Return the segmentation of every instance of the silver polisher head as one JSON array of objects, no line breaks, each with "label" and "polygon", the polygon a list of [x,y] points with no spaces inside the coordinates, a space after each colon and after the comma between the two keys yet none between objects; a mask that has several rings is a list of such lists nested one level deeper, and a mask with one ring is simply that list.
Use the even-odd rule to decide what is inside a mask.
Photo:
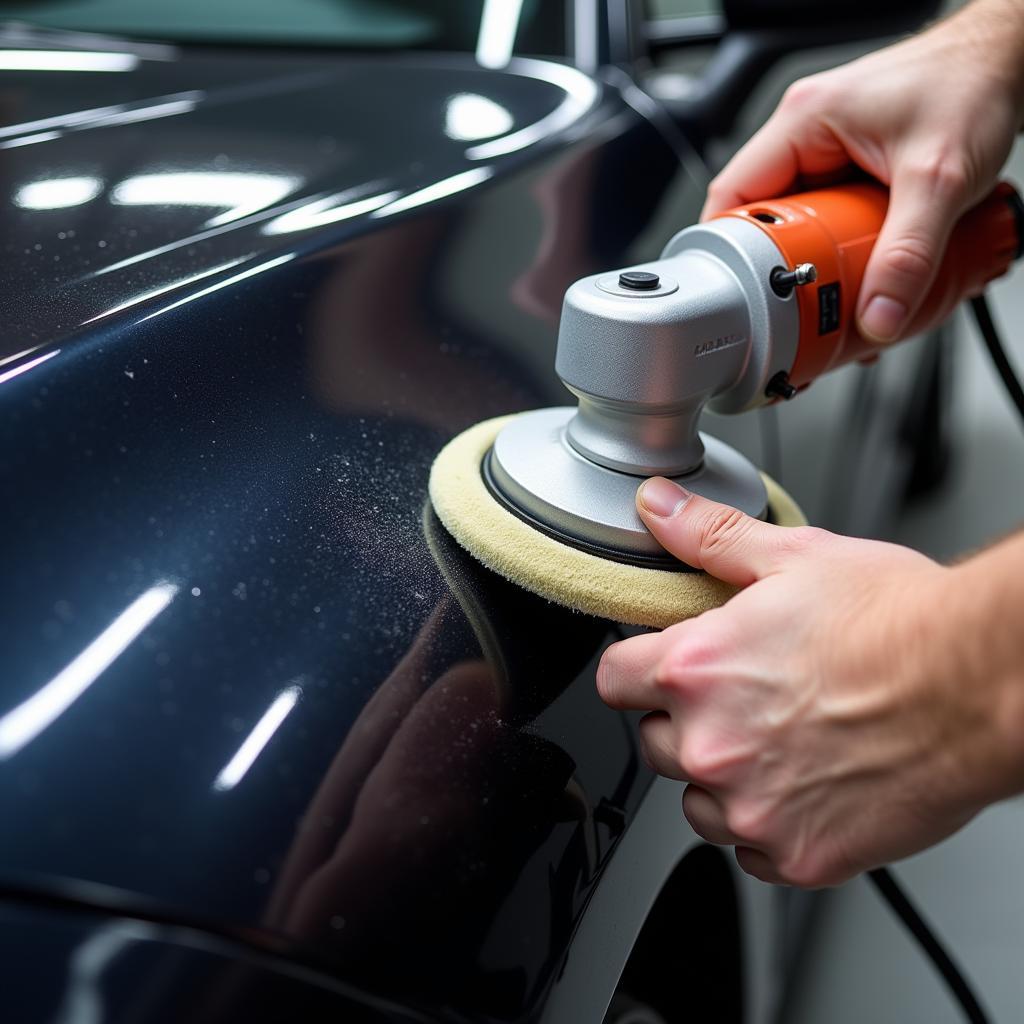
[{"label": "silver polisher head", "polygon": [[654,475],[670,477],[688,489],[762,519],[767,515],[767,491],[758,469],[738,451],[698,430],[698,421],[705,406],[720,412],[739,412],[771,401],[771,382],[792,367],[799,331],[798,310],[791,291],[781,296],[771,285],[772,273],[787,263],[768,234],[737,218],[724,218],[677,233],[659,261],[579,280],[565,293],[555,367],[564,384],[578,398],[579,406],[543,409],[518,416],[500,432],[481,469],[493,496],[515,514],[559,540],[609,558],[636,564],[680,567],[646,529],[635,508],[635,492],[644,479]]}]

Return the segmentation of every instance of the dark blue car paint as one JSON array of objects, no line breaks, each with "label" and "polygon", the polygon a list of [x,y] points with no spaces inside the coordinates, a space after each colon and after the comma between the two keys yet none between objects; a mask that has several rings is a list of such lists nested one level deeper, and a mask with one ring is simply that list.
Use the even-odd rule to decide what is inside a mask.
[{"label": "dark blue car paint", "polygon": [[[4,73],[0,81],[0,216],[4,286],[0,306],[0,473],[4,494],[0,540],[0,883],[11,900],[0,944],[20,945],[30,900],[73,893],[53,915],[54,950],[70,950],[89,915],[101,912],[231,932],[230,941],[273,949],[327,978],[433,1019],[526,1020],[540,1013],[589,896],[649,782],[630,724],[598,702],[592,674],[610,627],[547,605],[492,577],[451,545],[424,504],[431,459],[452,434],[490,415],[566,400],[551,367],[562,292],[572,280],[597,269],[653,257],[673,230],[695,218],[703,186],[675,147],[612,86],[550,62],[519,62],[506,74],[457,57],[298,57],[184,51],[121,73]],[[469,94],[501,106],[525,142],[504,152],[445,134],[452,97]],[[10,1020],[48,1019],[69,996],[55,983],[9,988],[27,1003]],[[47,191],[25,186],[66,178],[94,179],[80,205],[39,210]],[[233,1013],[254,1005],[241,981],[188,1005]],[[224,772],[261,721],[274,731],[242,776]],[[142,621],[148,622],[90,683],[81,682]],[[76,913],[74,879],[109,887],[86,890]]]}]

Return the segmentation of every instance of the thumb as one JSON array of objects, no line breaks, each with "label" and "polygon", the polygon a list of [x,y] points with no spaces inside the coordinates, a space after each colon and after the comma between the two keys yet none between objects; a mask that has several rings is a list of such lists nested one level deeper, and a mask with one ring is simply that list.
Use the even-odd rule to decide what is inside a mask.
[{"label": "thumb", "polygon": [[712,501],[690,492],[664,477],[655,477],[642,484],[637,493],[637,508],[642,520],[658,541],[672,554],[689,565],[706,571],[724,582],[743,587],[774,572],[785,558],[787,549],[784,540],[792,531],[755,519],[732,507]]},{"label": "thumb", "polygon": [[901,338],[930,290],[942,261],[952,228],[965,207],[966,185],[950,172],[938,169],[929,171],[906,171],[894,174],[888,212],[866,267],[858,304],[859,330],[864,337],[879,343],[893,342]]}]

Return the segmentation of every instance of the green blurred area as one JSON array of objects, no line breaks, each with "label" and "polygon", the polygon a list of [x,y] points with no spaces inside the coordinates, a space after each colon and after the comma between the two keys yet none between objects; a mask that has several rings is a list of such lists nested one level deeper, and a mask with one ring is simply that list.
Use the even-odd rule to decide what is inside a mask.
[{"label": "green blurred area", "polygon": [[[486,0],[31,0],[0,1],[0,20],[25,22],[48,28],[123,35],[156,40],[208,42],[241,42],[384,48],[474,49]],[[524,0],[517,37],[519,51],[556,52],[563,46],[564,5],[557,0]],[[719,13],[721,0],[647,0],[648,16],[658,18]]]},{"label": "green blurred area", "polygon": [[[380,48],[428,47],[433,49],[472,50],[477,42],[485,0],[33,0],[9,3],[0,0],[0,21],[19,21],[50,28],[125,35],[158,40],[271,43]],[[559,0],[525,0],[518,23],[518,38],[529,39],[545,23],[564,18]]]},{"label": "green blurred area", "polygon": [[[45,28],[125,36],[174,42],[242,43],[399,49],[474,50],[486,0],[19,0],[0,0],[0,22],[23,22]],[[559,53],[564,51],[564,27],[571,0],[524,0],[516,36],[516,52]],[[658,18],[720,13],[722,0],[647,0],[647,16]]]},{"label": "green blurred area", "polygon": [[[421,46],[440,31],[440,20],[425,9],[429,6],[377,0],[172,0],[39,0],[27,3],[0,3],[0,16],[5,20],[23,21],[48,27],[106,33],[117,33],[150,38],[228,40],[244,38],[252,40],[339,43],[362,46]],[[466,17],[474,16],[478,25],[480,3],[463,3]]]},{"label": "green blurred area", "polygon": [[663,18],[687,16],[717,14],[721,12],[721,3],[717,0],[647,0],[647,8],[649,16],[653,18]]}]

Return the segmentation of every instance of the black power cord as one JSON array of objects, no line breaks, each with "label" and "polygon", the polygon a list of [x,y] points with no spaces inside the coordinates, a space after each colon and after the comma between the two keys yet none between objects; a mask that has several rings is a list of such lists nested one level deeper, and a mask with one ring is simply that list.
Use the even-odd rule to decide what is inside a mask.
[{"label": "black power cord", "polygon": [[989,1019],[966,979],[887,868],[879,868],[868,872],[868,876],[880,894],[908,929],[938,972],[963,1011],[965,1019],[972,1024],[989,1024]]},{"label": "black power cord", "polygon": [[1024,421],[1024,388],[1014,372],[998,333],[985,296],[981,295],[970,300],[970,304],[979,330],[990,356],[1006,390],[1022,419]]}]

